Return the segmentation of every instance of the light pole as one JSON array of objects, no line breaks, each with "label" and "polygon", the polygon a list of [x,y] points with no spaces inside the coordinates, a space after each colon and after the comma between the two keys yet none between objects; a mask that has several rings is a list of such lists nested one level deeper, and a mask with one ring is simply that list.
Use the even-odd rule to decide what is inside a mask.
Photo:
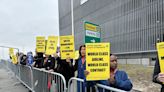
[{"label": "light pole", "polygon": [[71,15],[72,27],[72,36],[74,36],[74,13],[73,8],[74,4],[73,6],[73,0],[71,0]]},{"label": "light pole", "polygon": [[[75,33],[74,28],[74,11],[73,6],[74,8],[74,4],[73,1],[75,0],[71,0],[71,16],[72,28],[72,36],[74,36],[74,31]],[[80,0],[81,2],[81,4],[79,5],[81,5],[87,2],[89,0]]]}]

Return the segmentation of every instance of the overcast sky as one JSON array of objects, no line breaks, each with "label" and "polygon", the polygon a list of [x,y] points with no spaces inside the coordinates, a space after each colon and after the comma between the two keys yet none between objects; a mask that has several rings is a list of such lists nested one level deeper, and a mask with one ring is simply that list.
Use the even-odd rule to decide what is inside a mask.
[{"label": "overcast sky", "polygon": [[[5,46],[9,46],[18,48],[22,51],[26,52],[29,51],[33,51],[34,53],[35,45],[35,38],[40,35],[42,36],[55,35],[59,35],[59,31],[58,10],[58,0],[0,0],[0,46],[4,45]],[[0,55],[2,56],[6,55],[6,49],[0,49]],[[8,48],[7,51],[8,53]]]}]

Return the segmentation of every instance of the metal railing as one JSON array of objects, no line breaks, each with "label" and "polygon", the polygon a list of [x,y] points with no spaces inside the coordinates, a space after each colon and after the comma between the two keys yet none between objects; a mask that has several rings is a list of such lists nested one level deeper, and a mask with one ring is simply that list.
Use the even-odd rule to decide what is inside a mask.
[{"label": "metal railing", "polygon": [[7,69],[14,73],[16,78],[22,83],[29,89],[33,92],[34,92],[33,87],[33,75],[32,70],[30,66],[25,66],[17,64],[13,64],[13,63],[8,61],[2,60],[4,67],[5,65]]},{"label": "metal railing", "polygon": [[[85,85],[83,84],[84,80],[83,79],[75,78],[75,77],[72,78],[68,81],[68,92],[76,92],[79,91],[79,92],[82,92],[83,89],[82,89],[82,85]],[[79,89],[77,85],[79,85]],[[74,88],[71,87],[74,87]],[[76,88],[74,89],[74,88]]]},{"label": "metal railing", "polygon": [[43,69],[33,68],[34,84],[34,90],[37,92],[66,92],[67,90],[66,86],[66,82],[64,76],[60,74],[55,72],[51,72]]},{"label": "metal railing", "polygon": [[118,89],[104,85],[100,84],[96,84],[97,88],[102,88],[102,91],[105,92],[105,90],[112,92],[129,92],[127,91],[126,91]]},{"label": "metal railing", "polygon": [[64,76],[58,73],[52,72],[42,69],[34,68],[30,66],[16,64],[16,65],[11,63],[13,62],[5,61],[1,61],[1,65],[2,64],[8,69],[14,73],[16,78],[22,83],[30,90],[33,92],[66,92],[67,90],[66,86],[66,82]]},{"label": "metal railing", "polygon": [[30,66],[18,65],[17,65],[20,71],[20,75],[18,79],[20,80],[18,81],[20,81],[33,92],[34,92],[33,86],[34,88],[33,83],[34,83],[33,80],[33,75],[32,68]]},{"label": "metal railing", "polygon": [[18,65],[12,64],[13,63],[8,61],[7,63],[7,61],[3,61],[6,66],[7,69],[11,71],[15,74],[15,77],[20,78],[20,70]]},{"label": "metal railing", "polygon": [[[78,78],[74,77],[70,79],[68,83],[68,92],[99,92],[99,88],[103,89],[102,90],[102,92],[107,92],[105,91],[110,92],[108,91],[113,92],[129,92],[127,91],[126,91],[115,88],[100,84],[97,84],[93,87],[86,87],[83,79]],[[74,88],[78,88],[77,89],[73,89],[74,86]],[[71,87],[72,85],[73,87]]]},{"label": "metal railing", "polygon": [[60,74],[55,72],[51,72],[44,69],[40,69],[36,68],[30,66],[20,65],[19,64],[15,65],[8,61],[7,62],[3,60],[3,61],[0,62],[7,67],[9,69],[13,72],[20,82],[24,84],[27,88],[33,92],[99,92],[100,87],[103,91],[102,92],[121,92],[128,92],[126,91],[115,88],[107,86],[101,84],[97,84],[92,87],[87,87],[84,85],[86,85],[83,79],[78,78],[74,77],[71,78],[68,83],[68,87],[67,89],[66,82],[66,81],[63,75]]}]

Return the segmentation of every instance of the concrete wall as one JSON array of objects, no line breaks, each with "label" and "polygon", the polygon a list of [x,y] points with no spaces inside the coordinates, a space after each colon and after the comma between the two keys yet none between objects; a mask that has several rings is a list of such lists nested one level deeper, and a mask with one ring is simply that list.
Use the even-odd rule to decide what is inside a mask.
[{"label": "concrete wall", "polygon": [[118,63],[121,64],[127,64],[127,59],[118,59]]},{"label": "concrete wall", "polygon": [[121,64],[139,64],[147,66],[151,65],[155,65],[154,64],[153,62],[152,64],[149,58],[140,58],[136,59],[118,59],[118,63]]}]

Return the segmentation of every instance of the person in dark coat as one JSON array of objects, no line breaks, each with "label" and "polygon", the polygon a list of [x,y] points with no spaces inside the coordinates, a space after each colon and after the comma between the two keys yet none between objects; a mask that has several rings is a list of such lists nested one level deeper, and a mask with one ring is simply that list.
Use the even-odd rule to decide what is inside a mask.
[{"label": "person in dark coat", "polygon": [[27,56],[26,55],[22,55],[20,58],[20,64],[22,65],[26,65],[27,63]]},{"label": "person in dark coat", "polygon": [[164,83],[163,85],[164,81],[164,73],[159,73],[161,72],[160,69],[159,59],[157,59],[155,63],[154,71],[153,76],[153,82],[157,83],[161,85],[161,92],[164,92]]},{"label": "person in dark coat", "polygon": [[56,57],[57,62],[57,66],[54,70],[54,71],[59,73],[63,75],[65,77],[66,81],[66,85],[68,85],[68,82],[71,77],[74,77],[74,70],[73,63],[73,59],[68,58],[66,59],[61,59],[60,57]]},{"label": "person in dark coat", "polygon": [[35,57],[34,55],[34,67],[39,68],[43,68],[43,64],[44,60],[43,53],[41,53],[37,52],[36,55]]},{"label": "person in dark coat", "polygon": [[[110,78],[109,78],[105,80],[104,80],[91,81],[87,82],[93,85],[95,85],[97,83],[111,87],[126,91],[130,91],[131,90],[133,86],[131,81],[128,77],[127,73],[124,71],[118,69],[117,66],[118,66],[117,57],[115,55],[111,54],[110,55],[110,62],[109,60],[110,64]],[[99,92],[109,92],[112,90],[103,90],[102,88],[98,88]],[[89,73],[90,72],[86,73],[84,73],[88,75]]]},{"label": "person in dark coat", "polygon": [[50,56],[52,55],[46,55],[46,57],[44,59],[44,68],[47,70],[53,70],[55,66],[55,58],[53,57]]}]

